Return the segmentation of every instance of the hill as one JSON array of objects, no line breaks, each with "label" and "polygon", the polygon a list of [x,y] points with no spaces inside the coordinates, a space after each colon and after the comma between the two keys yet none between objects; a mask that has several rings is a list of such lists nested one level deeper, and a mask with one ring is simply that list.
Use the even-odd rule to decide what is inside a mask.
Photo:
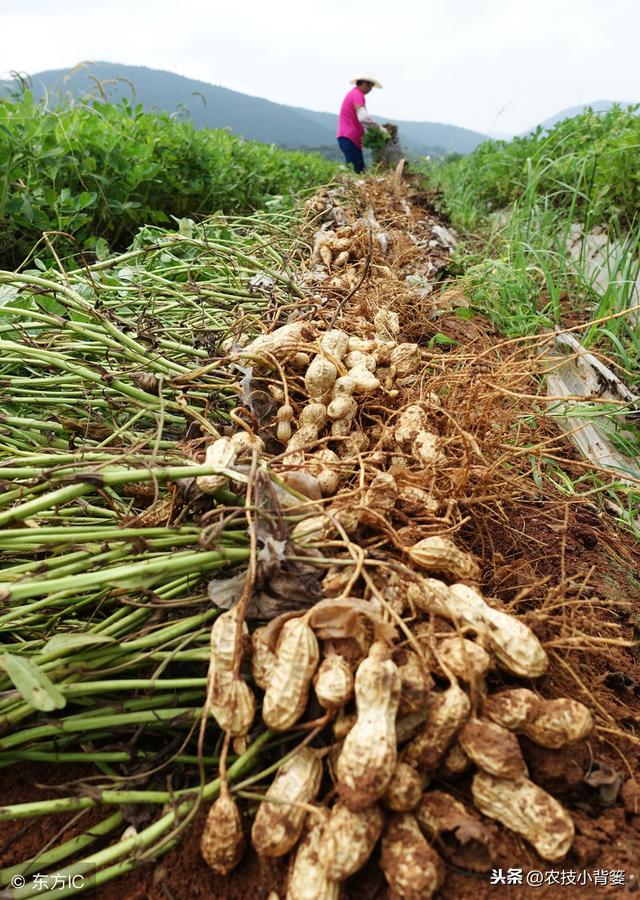
[{"label": "hill", "polygon": [[583,113],[589,108],[598,113],[603,113],[609,111],[615,104],[624,107],[632,104],[621,101],[599,100],[591,103],[583,104],[567,108],[561,111],[542,122],[532,128],[522,132],[522,136],[526,136],[532,133],[538,126],[544,130],[548,130],[561,121],[568,118],[573,118]]},{"label": "hill", "polygon": [[[115,102],[124,97],[133,98],[149,109],[156,109],[190,117],[198,128],[226,128],[248,139],[277,144],[283,147],[316,149],[332,155],[338,154],[335,140],[337,118],[335,114],[288,106],[162,70],[103,62],[81,63],[70,70],[51,70],[39,72],[32,76],[34,94],[39,98],[46,92],[53,103],[65,96],[79,97],[90,91],[97,96],[104,96]],[[487,138],[483,134],[467,129],[440,123],[393,120],[399,125],[402,142],[411,155],[443,155],[448,152],[469,153]],[[0,90],[9,91],[16,83],[0,82]],[[385,114],[377,114],[376,118],[386,122]]]}]

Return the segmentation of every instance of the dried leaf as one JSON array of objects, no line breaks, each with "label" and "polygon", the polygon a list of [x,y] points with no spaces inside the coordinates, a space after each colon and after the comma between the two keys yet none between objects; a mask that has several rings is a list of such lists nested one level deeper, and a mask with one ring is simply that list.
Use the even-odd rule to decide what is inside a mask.
[{"label": "dried leaf", "polygon": [[[377,612],[373,610],[370,603],[359,598],[326,598],[315,605],[311,617],[311,623],[320,639],[334,639],[354,636],[360,631],[359,627],[354,623],[358,621],[345,614],[351,612],[361,613],[369,619],[374,629],[374,639],[391,643],[396,636],[396,628],[389,623],[384,621]],[[337,616],[341,611],[343,615],[342,623]]]},{"label": "dried leaf", "polygon": [[601,805],[607,807],[611,806],[616,802],[620,788],[624,780],[624,776],[620,773],[603,763],[596,762],[593,770],[584,777],[584,782],[590,786],[598,790],[598,797]]}]

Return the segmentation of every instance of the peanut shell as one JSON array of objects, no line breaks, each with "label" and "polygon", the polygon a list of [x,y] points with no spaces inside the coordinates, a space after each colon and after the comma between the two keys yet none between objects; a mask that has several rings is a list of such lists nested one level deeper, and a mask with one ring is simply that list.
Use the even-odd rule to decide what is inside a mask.
[{"label": "peanut shell", "polygon": [[594,725],[592,716],[588,708],[578,701],[567,698],[540,701],[534,708],[529,716],[521,726],[521,733],[534,742],[546,748],[556,749],[573,744],[587,737],[593,729]]},{"label": "peanut shell", "polygon": [[567,811],[552,797],[528,779],[522,778],[516,781],[498,778],[485,772],[477,772],[472,783],[472,792],[475,805],[481,813],[500,822],[529,841],[543,859],[556,862],[562,859],[570,849],[574,836],[574,824]]},{"label": "peanut shell", "polygon": [[417,763],[421,768],[430,773],[435,771],[469,714],[470,703],[466,693],[454,682],[444,691],[432,692],[429,697],[427,708],[427,716],[424,726],[418,734],[407,746],[405,754],[408,761]]},{"label": "peanut shell", "polygon": [[320,858],[324,831],[329,814],[325,807],[319,807],[316,813],[307,813],[307,831],[297,848],[289,874],[287,889],[286,900],[338,900],[340,888],[338,882],[329,878],[325,867]]},{"label": "peanut shell", "polygon": [[492,722],[480,719],[469,719],[460,731],[458,737],[462,750],[480,769],[498,777],[513,780],[527,775],[527,770],[517,738],[508,730]]},{"label": "peanut shell", "polygon": [[390,782],[382,798],[384,805],[389,809],[395,812],[408,812],[414,809],[420,801],[423,788],[423,779],[413,766],[399,760],[396,765]]},{"label": "peanut shell", "polygon": [[309,803],[315,799],[320,788],[322,776],[322,763],[317,753],[309,748],[303,748],[298,751],[278,769],[277,773],[257,811],[253,824],[251,835],[253,847],[259,855],[269,857],[280,857],[289,852],[296,844],[302,832],[307,812],[304,808],[295,804]]},{"label": "peanut shell", "polygon": [[268,727],[276,731],[287,731],[297,722],[306,707],[311,679],[319,663],[319,646],[314,633],[304,617],[289,619],[283,626],[276,650],[276,660],[265,693],[262,710],[263,720]]},{"label": "peanut shell", "polygon": [[368,860],[381,833],[384,821],[383,814],[378,806],[374,805],[358,812],[351,811],[344,803],[339,801],[332,807],[330,817],[324,829],[319,855],[320,861],[324,866],[328,877],[336,881],[342,881],[360,870]]},{"label": "peanut shell", "polygon": [[242,856],[245,844],[240,814],[237,805],[231,795],[223,794],[212,804],[208,812],[201,838],[200,847],[202,856],[206,863],[216,874],[226,875],[238,864]]},{"label": "peanut shell", "polygon": [[355,680],[355,692],[357,712],[356,723],[346,736],[337,764],[338,788],[340,796],[351,810],[358,811],[371,805],[382,796],[393,774],[397,756],[395,720],[400,698],[400,675],[387,650],[382,644],[374,643],[367,657],[358,668]]},{"label": "peanut shell", "polygon": [[410,812],[391,815],[383,835],[380,865],[393,896],[397,896],[410,900],[426,900],[434,896],[444,881],[444,866],[441,859],[424,837],[414,816]]},{"label": "peanut shell", "polygon": [[354,682],[352,671],[346,660],[338,654],[333,653],[323,659],[314,677],[313,682],[317,700],[324,709],[336,709],[345,705],[353,694]]},{"label": "peanut shell", "polygon": [[410,558],[416,565],[429,571],[440,573],[453,580],[465,580],[478,581],[480,577],[480,571],[478,565],[469,554],[461,550],[448,538],[437,536],[422,539],[407,551]]}]

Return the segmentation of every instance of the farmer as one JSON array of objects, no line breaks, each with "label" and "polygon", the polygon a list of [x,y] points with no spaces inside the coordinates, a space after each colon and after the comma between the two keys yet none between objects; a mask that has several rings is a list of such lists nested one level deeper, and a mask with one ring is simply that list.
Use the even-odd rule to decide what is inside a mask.
[{"label": "farmer", "polygon": [[375,122],[367,113],[365,97],[374,87],[382,88],[382,86],[372,74],[365,74],[351,80],[351,84],[355,85],[345,96],[340,109],[337,134],[337,141],[344,155],[346,164],[352,166],[356,174],[364,171],[365,167],[362,149],[362,137],[367,127],[376,127],[386,131],[384,127]]}]

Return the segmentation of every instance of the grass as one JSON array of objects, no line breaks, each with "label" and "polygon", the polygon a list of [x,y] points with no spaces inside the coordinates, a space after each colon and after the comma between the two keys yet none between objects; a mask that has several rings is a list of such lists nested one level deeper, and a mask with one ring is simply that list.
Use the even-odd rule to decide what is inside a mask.
[{"label": "grass", "polygon": [[[640,107],[614,108],[603,116],[590,112],[558,124],[548,134],[539,130],[528,137],[483,144],[470,156],[428,165],[425,171],[430,187],[438,190],[442,207],[463,235],[452,264],[460,286],[470,298],[473,309],[489,317],[507,337],[531,336],[559,326],[585,325],[576,333],[583,344],[614,369],[631,390],[638,390],[640,379],[640,320],[638,278],[640,274]],[[607,431],[619,450],[632,458],[640,456],[640,432],[634,420],[626,420],[623,434],[615,427],[616,417],[606,418]],[[579,252],[568,252],[573,238],[594,230],[610,248],[600,274],[590,265],[586,242],[573,243]],[[610,498],[624,509],[628,523],[634,526],[639,504],[637,494],[618,482]],[[593,479],[577,484],[555,467],[554,482],[570,493],[594,487]],[[584,417],[593,415],[593,409],[587,404],[571,412]],[[604,479],[597,478],[596,491],[612,493]]]}]

